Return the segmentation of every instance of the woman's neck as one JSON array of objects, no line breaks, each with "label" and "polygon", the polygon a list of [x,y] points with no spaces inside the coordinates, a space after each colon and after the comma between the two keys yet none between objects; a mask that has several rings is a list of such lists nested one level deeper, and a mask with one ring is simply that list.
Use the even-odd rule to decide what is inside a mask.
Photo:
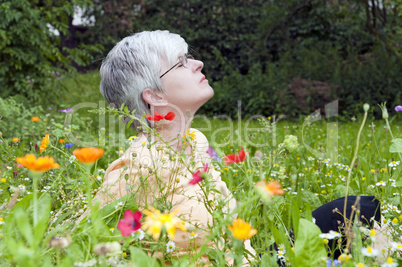
[{"label": "woman's neck", "polygon": [[[190,128],[193,118],[193,116],[187,117],[180,120],[177,116],[174,120],[165,122],[166,121],[159,121],[162,123],[156,123],[156,127],[154,128],[155,132],[159,137],[151,141],[164,142],[168,143],[174,150],[180,151],[182,148],[182,138]],[[190,154],[192,149],[188,145],[185,151],[186,154]]]}]

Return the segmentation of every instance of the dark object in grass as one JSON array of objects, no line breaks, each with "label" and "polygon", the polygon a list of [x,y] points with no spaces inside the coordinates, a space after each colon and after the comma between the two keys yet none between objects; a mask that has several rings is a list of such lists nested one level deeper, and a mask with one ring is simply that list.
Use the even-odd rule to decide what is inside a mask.
[{"label": "dark object in grass", "polygon": [[[344,225],[344,217],[343,212],[344,208],[345,198],[343,197],[324,204],[312,212],[312,215],[315,219],[315,223],[320,229],[322,233],[329,233],[331,231],[341,232],[342,237],[346,236],[343,231]],[[356,196],[348,196],[347,199],[346,218],[349,220],[354,221],[356,214],[359,214],[359,220],[365,225],[372,229],[374,225],[374,221],[380,222],[381,216],[380,201],[373,196],[359,196],[360,200],[356,204]],[[270,246],[270,253],[276,253],[278,248],[275,242],[274,244]],[[341,254],[341,252],[338,248],[334,253],[334,259],[337,259]],[[334,240],[329,240],[328,245],[331,249],[333,246],[333,242],[338,242],[335,238]],[[346,238],[341,238],[343,239],[342,245],[342,249],[345,249],[346,243]],[[289,233],[291,239],[294,240],[293,229]],[[279,259],[277,262],[279,266],[285,266]],[[352,211],[354,208],[353,217],[351,218]]]}]

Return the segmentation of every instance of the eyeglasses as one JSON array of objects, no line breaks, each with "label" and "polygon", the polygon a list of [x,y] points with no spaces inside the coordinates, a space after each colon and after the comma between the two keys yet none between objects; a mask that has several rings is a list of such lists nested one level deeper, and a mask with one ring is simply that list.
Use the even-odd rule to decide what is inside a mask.
[{"label": "eyeglasses", "polygon": [[187,54],[184,56],[179,58],[179,62],[178,62],[170,68],[159,77],[161,78],[165,75],[170,71],[176,67],[176,66],[180,65],[186,68],[188,67],[188,59],[194,59],[193,55]]}]

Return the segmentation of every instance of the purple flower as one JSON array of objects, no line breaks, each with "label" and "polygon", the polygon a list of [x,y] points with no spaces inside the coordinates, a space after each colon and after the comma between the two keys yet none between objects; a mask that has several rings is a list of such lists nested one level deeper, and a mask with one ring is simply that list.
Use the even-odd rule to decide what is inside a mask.
[{"label": "purple flower", "polygon": [[336,258],[333,262],[332,259],[328,259],[327,262],[326,266],[328,267],[337,266],[341,266],[340,262],[339,262]]},{"label": "purple flower", "polygon": [[67,113],[69,113],[71,110],[71,108],[67,108],[67,109],[60,110],[60,112]]},{"label": "purple flower", "polygon": [[73,143],[66,143],[65,146],[65,148],[71,148],[73,145]]},{"label": "purple flower", "polygon": [[402,111],[402,106],[400,105],[399,105],[395,107],[395,111],[400,112],[398,111]]},{"label": "purple flower", "polygon": [[212,146],[209,146],[208,151],[207,149],[207,153],[210,157],[211,155],[211,158],[216,160],[220,162],[221,162],[221,158]]}]

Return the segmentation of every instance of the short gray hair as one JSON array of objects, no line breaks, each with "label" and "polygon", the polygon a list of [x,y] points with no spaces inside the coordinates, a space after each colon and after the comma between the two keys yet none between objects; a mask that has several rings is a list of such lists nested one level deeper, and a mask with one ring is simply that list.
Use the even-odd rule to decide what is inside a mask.
[{"label": "short gray hair", "polygon": [[[161,72],[161,60],[164,60],[171,66],[177,63],[178,56],[188,53],[188,45],[180,35],[164,31],[156,30],[158,31],[145,31],[126,37],[116,44],[103,61],[100,70],[101,80],[100,87],[100,91],[105,98],[112,107],[119,108],[123,103],[131,111],[136,110],[134,115],[140,119],[145,114],[150,113],[147,103],[143,100],[142,95],[144,89],[148,88],[160,91],[164,91],[160,78]],[[141,125],[138,121],[133,121],[132,127],[138,131],[142,130],[138,127]],[[148,120],[142,119],[149,125]]]}]

